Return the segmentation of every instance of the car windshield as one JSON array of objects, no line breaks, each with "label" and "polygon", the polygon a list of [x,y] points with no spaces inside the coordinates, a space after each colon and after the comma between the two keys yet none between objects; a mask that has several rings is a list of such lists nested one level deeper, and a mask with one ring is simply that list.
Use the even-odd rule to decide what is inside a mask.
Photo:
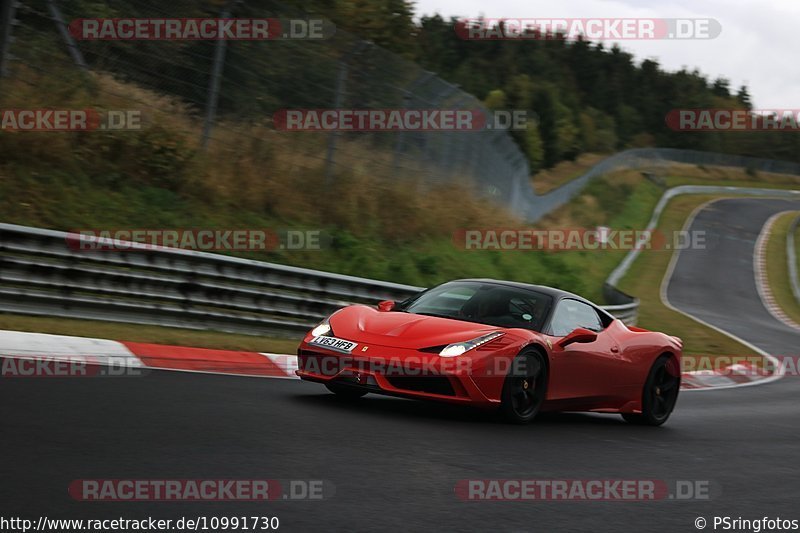
[{"label": "car windshield", "polygon": [[531,289],[513,287],[499,284],[479,282],[450,282],[426,291],[405,304],[400,310],[411,313],[475,322],[499,327],[522,328],[540,331],[552,302],[552,297]]}]

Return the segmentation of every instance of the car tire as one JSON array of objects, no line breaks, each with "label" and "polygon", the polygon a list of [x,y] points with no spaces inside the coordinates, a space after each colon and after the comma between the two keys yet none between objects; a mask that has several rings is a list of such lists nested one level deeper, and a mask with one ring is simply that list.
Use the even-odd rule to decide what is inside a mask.
[{"label": "car tire", "polygon": [[542,354],[536,350],[529,350],[521,353],[514,360],[514,364],[505,379],[501,399],[500,413],[506,421],[517,424],[527,424],[535,418],[545,400],[548,374],[548,369]]},{"label": "car tire", "polygon": [[672,356],[666,354],[661,356],[655,361],[650,370],[643,389],[642,398],[642,413],[622,413],[623,419],[632,424],[652,426],[660,426],[666,422],[675,406],[680,388],[680,374],[678,364]]},{"label": "car tire", "polygon": [[367,394],[368,391],[346,385],[334,384],[325,384],[328,389],[338,397],[348,400],[355,400],[360,398]]}]

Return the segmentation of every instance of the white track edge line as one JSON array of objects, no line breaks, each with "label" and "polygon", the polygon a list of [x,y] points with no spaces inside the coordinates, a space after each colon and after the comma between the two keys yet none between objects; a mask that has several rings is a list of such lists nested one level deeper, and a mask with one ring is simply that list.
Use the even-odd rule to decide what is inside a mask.
[{"label": "white track edge line", "polygon": [[791,319],[776,302],[768,281],[767,268],[767,249],[774,225],[778,218],[788,213],[794,213],[794,210],[786,210],[773,215],[766,221],[759,234],[755,246],[755,251],[753,259],[753,265],[756,287],[763,306],[776,320],[793,329],[800,330],[800,326]]}]

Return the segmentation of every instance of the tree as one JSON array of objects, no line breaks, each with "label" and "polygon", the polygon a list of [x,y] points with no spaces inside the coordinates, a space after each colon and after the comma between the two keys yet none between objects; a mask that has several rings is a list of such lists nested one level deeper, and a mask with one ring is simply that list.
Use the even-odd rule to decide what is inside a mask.
[{"label": "tree", "polygon": [[730,96],[730,84],[729,80],[725,78],[719,77],[714,82],[712,86],[711,91],[713,95],[722,97],[726,97]]},{"label": "tree", "polygon": [[497,89],[490,91],[484,101],[484,105],[491,110],[501,110],[507,108],[507,98],[505,92],[501,89]]},{"label": "tree", "polygon": [[527,128],[524,132],[524,152],[529,162],[531,173],[535,172],[541,169],[545,159],[544,147],[537,123],[532,119],[527,122]]},{"label": "tree", "polygon": [[746,86],[742,85],[739,89],[736,96],[737,101],[742,105],[745,109],[750,110],[752,109],[752,104],[750,95]]},{"label": "tree", "polygon": [[418,28],[413,20],[413,3],[403,0],[337,0],[325,14],[330,17],[337,27],[354,34],[363,39],[371,41],[378,45],[405,57],[412,58],[417,55],[416,47],[417,43],[416,39]]}]

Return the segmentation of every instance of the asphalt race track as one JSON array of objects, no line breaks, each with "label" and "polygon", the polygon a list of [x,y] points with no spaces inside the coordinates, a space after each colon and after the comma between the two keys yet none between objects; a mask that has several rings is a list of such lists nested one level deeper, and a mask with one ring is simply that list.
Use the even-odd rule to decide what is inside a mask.
[{"label": "asphalt race track", "polygon": [[[506,531],[695,531],[695,519],[718,516],[800,519],[800,435],[799,380],[791,375],[771,384],[726,390],[682,393],[675,413],[664,428],[645,428],[628,425],[618,416],[571,414],[546,416],[530,426],[510,426],[495,421],[491,416],[453,407],[371,396],[353,404],[340,401],[320,386],[295,381],[231,377],[162,371],[140,378],[98,379],[3,379],[0,383],[1,453],[0,494],[4,515],[82,518],[278,515],[283,531],[375,531],[379,530]],[[732,332],[771,354],[800,354],[800,334],[778,323],[760,304],[753,278],[753,247],[762,225],[774,212],[800,208],[800,204],[782,200],[733,199],[715,202],[700,212],[690,228],[707,231],[711,249],[681,252],[667,294],[673,306]],[[71,480],[89,478],[179,479],[226,478],[323,479],[336,486],[334,497],[321,501],[159,503],[77,502],[66,493]],[[491,478],[709,480],[714,488],[712,500],[638,502],[462,502],[453,494],[457,480]]]},{"label": "asphalt race track", "polygon": [[764,224],[771,215],[783,211],[800,209],[800,202],[787,200],[742,198],[721,200],[710,203],[695,216],[691,230],[704,230],[709,237],[708,250],[683,250],[674,271],[667,295],[670,303],[679,309],[727,331],[771,354],[787,355],[800,353],[800,338],[798,332],[776,320],[760,302],[754,279],[753,256],[754,244]]}]

